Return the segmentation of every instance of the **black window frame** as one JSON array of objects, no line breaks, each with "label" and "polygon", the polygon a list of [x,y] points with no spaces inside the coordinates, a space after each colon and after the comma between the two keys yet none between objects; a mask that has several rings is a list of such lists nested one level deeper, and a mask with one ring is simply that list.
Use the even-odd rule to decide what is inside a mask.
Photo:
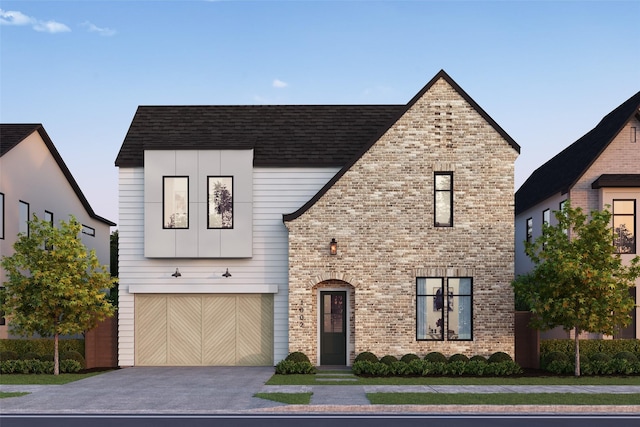
[{"label": "black window frame", "polygon": [[528,217],[530,218],[527,218],[525,223],[526,241],[527,242],[531,243],[533,240],[533,217]]},{"label": "black window frame", "polygon": [[[616,249],[617,254],[637,254],[637,204],[636,199],[612,199],[612,229],[614,236],[613,244]],[[620,245],[616,243],[616,237],[615,225],[617,217],[631,217],[634,229],[633,230],[633,241],[630,252],[620,252]],[[617,214],[615,206],[616,206],[616,202],[633,202],[633,214],[627,214],[625,213],[621,214]]]},{"label": "black window frame", "polygon": [[[454,277],[432,276],[427,277],[416,277],[416,314],[415,319],[416,329],[415,333],[416,341],[474,341],[473,302],[473,277],[467,276]],[[456,309],[455,300],[460,301],[461,298],[469,298],[470,313],[468,318],[470,331],[468,338],[461,338],[457,337],[458,333],[449,329],[450,321],[450,316]],[[419,312],[419,305],[418,300],[422,298],[424,301],[424,307],[428,310],[432,306],[434,312],[441,311],[440,316],[441,326],[436,323],[436,327],[440,327],[440,331],[430,329],[428,324],[424,326],[424,337],[420,337]],[[469,294],[455,293],[449,291],[454,288],[449,285],[450,281],[455,279],[459,280],[468,279],[470,288]],[[419,294],[419,279],[430,280],[438,280],[440,284],[439,292],[434,293],[430,286],[425,284],[425,293]]]},{"label": "black window frame", "polygon": [[95,237],[95,228],[82,224],[82,234],[89,235],[87,236]]},{"label": "black window frame", "polygon": [[29,203],[22,200],[19,200],[19,224],[18,229],[19,233],[23,231],[20,231],[23,219],[21,214],[22,208],[22,206],[26,206],[27,210],[26,221],[26,236],[29,237],[30,235],[30,229],[29,225],[30,215],[30,205]]},{"label": "black window frame", "polygon": [[[235,205],[234,201],[235,181],[234,176],[230,175],[211,175],[207,177],[207,229],[220,230],[229,230],[234,229],[235,223]],[[231,227],[215,227],[211,226],[210,221],[210,211],[212,203],[209,199],[211,178],[227,178],[231,179]]]},{"label": "black window frame", "polygon": [[[189,200],[190,184],[188,175],[169,175],[163,176],[162,189],[162,228],[169,230],[185,230],[189,229],[190,223]],[[186,179],[186,199],[185,203],[186,215],[186,227],[172,227],[168,226],[165,222],[165,216],[166,208],[165,204],[166,198],[166,180],[169,179],[178,179],[176,178]]]},{"label": "black window frame", "polygon": [[4,240],[5,228],[5,194],[1,192],[0,193],[0,240]]},{"label": "black window frame", "polygon": [[[443,228],[450,228],[454,226],[454,179],[453,172],[434,172],[434,186],[433,184],[434,192],[434,227]],[[449,223],[441,223],[437,221],[438,215],[438,194],[442,193],[449,193],[449,199],[448,203],[449,213]],[[449,182],[449,189],[444,190],[442,189],[438,189],[438,176],[448,176],[450,181]]]},{"label": "black window frame", "polygon": [[[44,217],[43,219],[48,222],[51,227],[54,227],[54,217],[53,213],[45,209],[44,213]],[[53,245],[49,244],[46,240],[45,243],[45,250],[49,251],[53,249]]]}]

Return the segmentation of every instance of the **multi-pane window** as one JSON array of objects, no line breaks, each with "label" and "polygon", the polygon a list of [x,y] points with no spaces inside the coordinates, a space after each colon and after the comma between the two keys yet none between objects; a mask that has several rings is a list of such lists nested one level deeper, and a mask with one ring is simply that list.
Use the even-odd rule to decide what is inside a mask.
[{"label": "multi-pane window", "polygon": [[4,239],[4,194],[0,192],[0,239]]},{"label": "multi-pane window", "polygon": [[457,278],[429,277],[431,278],[417,278],[416,287],[417,302],[416,325],[416,340],[445,340],[472,340],[472,278],[467,277]]},{"label": "multi-pane window", "polygon": [[28,224],[30,212],[30,208],[29,204],[23,201],[19,201],[19,227],[18,229],[19,233],[23,233],[29,236],[29,226]]},{"label": "multi-pane window", "polygon": [[189,228],[188,208],[189,204],[188,193],[189,188],[188,177],[184,176],[165,176],[163,179],[163,228],[178,229],[185,229]]},{"label": "multi-pane window", "polygon": [[453,227],[453,174],[450,172],[436,172],[434,176],[434,196],[435,200],[434,207],[434,225],[437,227]]},{"label": "multi-pane window", "polygon": [[526,240],[527,242],[531,242],[532,241],[533,233],[533,218],[528,218],[526,221]]},{"label": "multi-pane window", "polygon": [[632,254],[636,253],[636,237],[635,233],[636,215],[636,201],[632,199],[630,200],[619,200],[613,199],[613,221],[614,243],[617,252],[623,254]]}]

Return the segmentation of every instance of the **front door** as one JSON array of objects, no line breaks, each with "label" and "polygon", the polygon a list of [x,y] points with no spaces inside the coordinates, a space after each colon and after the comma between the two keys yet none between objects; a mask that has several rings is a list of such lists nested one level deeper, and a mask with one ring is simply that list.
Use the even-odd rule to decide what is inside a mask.
[{"label": "front door", "polygon": [[347,308],[345,291],[328,291],[321,292],[320,313],[321,330],[320,345],[320,365],[346,365],[346,314]]}]

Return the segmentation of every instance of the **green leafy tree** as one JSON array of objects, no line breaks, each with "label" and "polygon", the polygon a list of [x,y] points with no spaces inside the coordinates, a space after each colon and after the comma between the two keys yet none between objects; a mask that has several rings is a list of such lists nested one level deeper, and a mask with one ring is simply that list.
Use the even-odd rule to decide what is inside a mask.
[{"label": "green leafy tree", "polygon": [[81,333],[96,326],[98,322],[113,315],[113,308],[106,298],[105,290],[112,286],[112,279],[104,266],[100,265],[94,250],[88,251],[79,238],[82,226],[73,216],[68,222],[62,221],[57,228],[46,221],[40,220],[34,215],[33,220],[29,222],[29,234],[21,233],[14,245],[14,254],[3,258],[1,263],[6,272],[8,279],[0,301],[0,307],[10,319],[12,332],[22,335],[40,334],[41,336],[54,338],[54,374],[59,375],[59,359],[58,344],[60,335]]},{"label": "green leafy tree", "polygon": [[630,312],[636,304],[629,291],[640,274],[640,258],[636,257],[625,267],[613,244],[613,232],[611,226],[611,214],[608,210],[592,211],[589,218],[578,208],[573,208],[567,202],[562,210],[554,212],[558,224],[554,226],[544,224],[542,235],[533,242],[525,242],[525,251],[536,266],[531,272],[516,279],[513,283],[517,299],[526,302],[533,314],[532,326],[544,331],[559,326],[575,332],[575,375],[580,376],[579,337],[581,332],[602,333],[612,335],[620,327],[628,325],[631,320]]}]

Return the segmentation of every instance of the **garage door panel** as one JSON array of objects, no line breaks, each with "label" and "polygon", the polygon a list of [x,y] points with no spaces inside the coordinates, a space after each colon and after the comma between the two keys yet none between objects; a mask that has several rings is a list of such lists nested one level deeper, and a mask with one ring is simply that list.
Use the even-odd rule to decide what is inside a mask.
[{"label": "garage door panel", "polygon": [[168,360],[169,364],[180,365],[201,365],[202,348],[201,344],[202,340],[201,328],[202,322],[202,298],[199,296],[175,296],[168,299],[168,328],[169,333],[168,338]]},{"label": "garage door panel", "polygon": [[145,298],[136,298],[135,303],[136,322],[135,327],[136,338],[135,347],[136,364],[143,365],[163,365],[167,363],[167,299],[163,296],[149,296]]},{"label": "garage door panel", "polygon": [[267,365],[272,364],[273,344],[273,298],[269,295],[248,295],[238,299],[237,303],[238,307],[237,312],[237,346],[236,348],[238,365]]},{"label": "garage door panel", "polygon": [[226,296],[205,297],[203,304],[203,363],[207,365],[234,365],[236,357],[235,355],[236,337],[235,326],[236,296]]}]

